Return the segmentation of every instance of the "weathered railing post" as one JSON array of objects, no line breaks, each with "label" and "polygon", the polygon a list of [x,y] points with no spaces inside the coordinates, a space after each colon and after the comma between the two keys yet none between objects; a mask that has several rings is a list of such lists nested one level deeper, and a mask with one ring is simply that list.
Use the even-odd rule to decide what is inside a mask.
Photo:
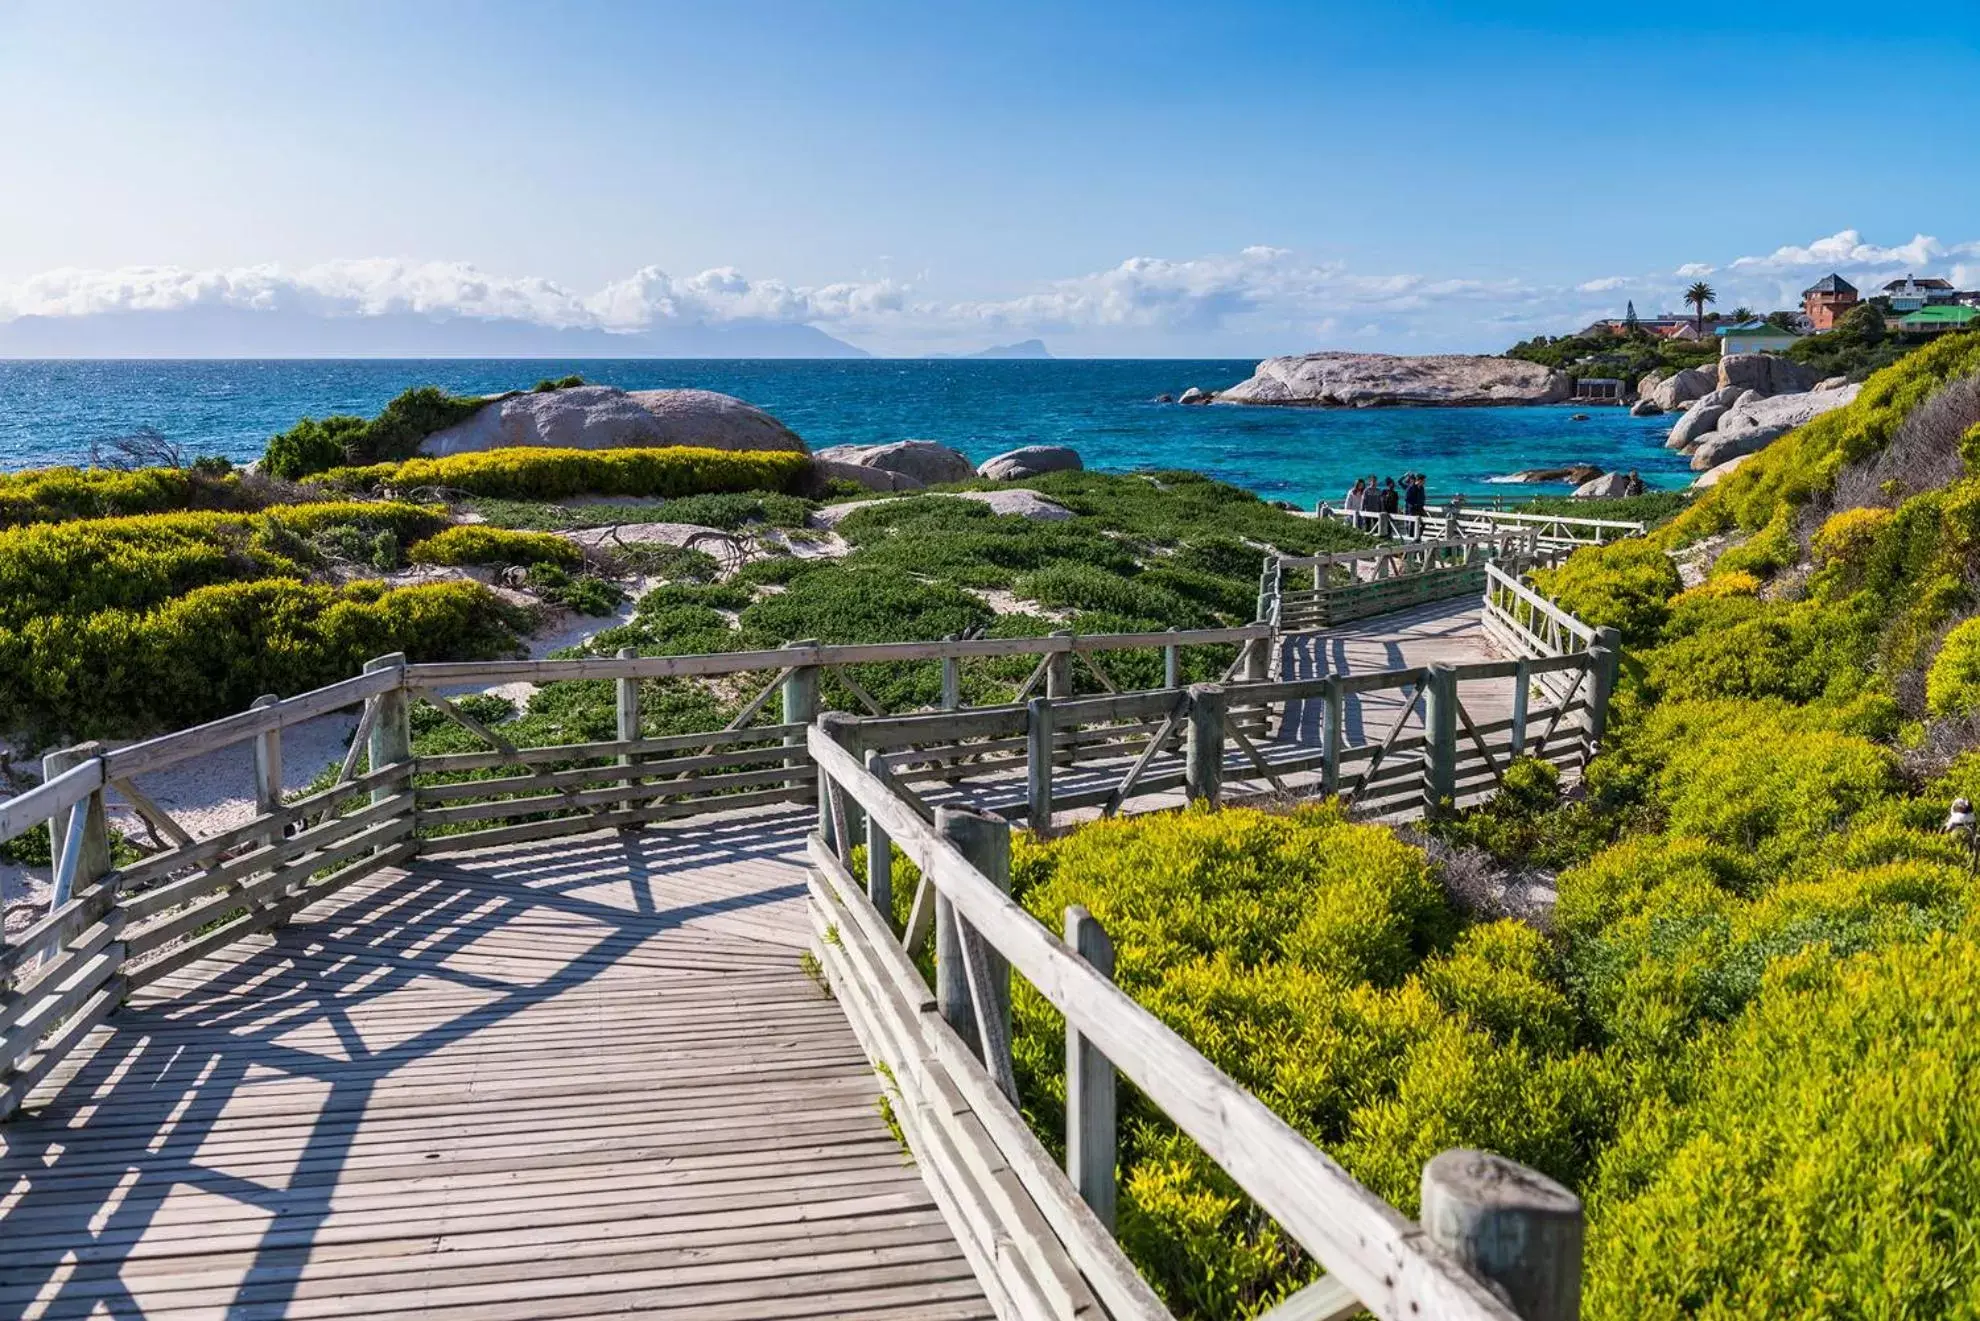
[{"label": "weathered railing post", "polygon": [[1027,821],[1032,831],[1041,838],[1049,837],[1052,829],[1052,804],[1054,737],[1054,703],[1050,698],[1034,697],[1027,704],[1027,756],[1026,761],[1028,810]]},{"label": "weathered railing post", "polygon": [[[253,780],[257,815],[267,815],[281,808],[283,768],[281,728],[275,727],[264,731],[255,737],[252,747],[253,763]],[[251,709],[262,709],[279,704],[279,695],[266,694],[253,701]],[[280,826],[259,837],[261,843],[271,845],[279,843],[284,835]]]},{"label": "weathered railing post", "polygon": [[[848,792],[831,793],[830,775],[821,764],[816,775],[818,833],[831,843],[837,855],[850,864],[854,842],[864,831],[863,813],[856,799]],[[863,761],[862,753],[856,745],[857,718],[846,712],[824,712],[817,717],[817,726],[831,739]]]},{"label": "weathered railing post", "polygon": [[[622,676],[616,680],[616,731],[619,742],[628,744],[639,740],[641,731],[640,683],[636,676]],[[629,748],[618,753],[617,765],[630,766],[636,759]],[[627,647],[617,650],[616,657],[621,660],[631,660],[637,656],[636,648]],[[637,778],[629,777],[621,782],[628,791],[638,784]],[[621,804],[622,809],[631,810],[638,805],[629,798]]]},{"label": "weathered railing post", "polygon": [[[76,886],[90,884],[113,869],[104,791],[101,785],[84,800],[49,821],[53,888],[50,911],[68,902]],[[43,756],[44,782],[101,756],[104,750],[100,742],[87,742]],[[61,864],[69,847],[68,833],[72,828],[81,831],[74,873],[64,874]]]},{"label": "weathered railing post", "polygon": [[[1047,659],[1045,696],[1058,700],[1073,696],[1073,653],[1070,646],[1075,634],[1069,630],[1056,630],[1049,637],[1067,639],[1068,649],[1050,654]],[[1074,745],[1055,743],[1052,755],[1057,765],[1070,768],[1077,758]]]},{"label": "weathered railing post", "polygon": [[[819,704],[819,668],[813,665],[799,665],[792,668],[783,685],[781,723],[788,725],[808,725],[817,719]],[[806,763],[803,754],[805,735],[802,729],[784,735],[785,747],[791,751],[784,765],[793,771],[792,782],[797,789],[796,801],[812,801],[816,795],[816,787],[811,778],[797,772]],[[790,643],[793,648],[816,648],[819,644],[815,638]]]},{"label": "weathered railing post", "polygon": [[[1116,1223],[1116,1074],[1111,1062],[1068,1021],[1066,1031],[1066,1171],[1078,1193],[1110,1231]],[[1112,980],[1115,968],[1114,949],[1102,926],[1083,906],[1073,905],[1064,910],[1064,941],[1102,976]]]},{"label": "weathered railing post", "polygon": [[[892,851],[890,838],[876,816],[868,812],[865,825],[866,863],[866,885],[868,897],[884,918],[891,922],[893,917],[891,861]],[[887,776],[882,753],[877,750],[869,750],[864,759],[867,771],[884,782]]]},{"label": "weathered railing post", "polygon": [[1190,801],[1203,801],[1214,807],[1218,805],[1221,796],[1224,730],[1229,694],[1222,685],[1201,684],[1190,687],[1191,704],[1185,751],[1185,793]]},{"label": "weathered railing post", "polygon": [[[941,704],[944,710],[957,710],[962,706],[960,656],[946,655],[941,660]],[[944,640],[951,643],[959,641],[959,635],[952,633]]]},{"label": "weathered railing post", "polygon": [[1322,793],[1330,798],[1339,792],[1339,776],[1344,727],[1344,686],[1341,676],[1336,674],[1327,676],[1324,694],[1322,744],[1323,757],[1322,778]]},{"label": "weathered railing post", "polygon": [[1426,819],[1438,818],[1452,810],[1455,793],[1457,745],[1457,691],[1455,670],[1449,665],[1438,664],[1427,668],[1424,677],[1426,746],[1425,751],[1424,812]]},{"label": "weathered railing post", "polygon": [[1572,1192],[1541,1173],[1495,1154],[1456,1148],[1439,1154],[1424,1166],[1421,1185],[1421,1224],[1425,1234],[1470,1273],[1496,1286],[1522,1321],[1577,1321],[1579,1310],[1584,1221],[1581,1202]]},{"label": "weathered railing post", "polygon": [[[996,1079],[1010,1076],[1010,975],[1007,961],[966,927],[938,886],[936,913],[936,987],[939,1012]],[[966,809],[945,807],[936,809],[935,829],[994,885],[1008,893],[1010,886],[1010,832],[1008,823],[993,814]],[[975,1003],[967,960],[981,956],[978,978],[988,989],[988,1004]],[[985,1058],[981,1043],[987,1036],[1003,1054],[1002,1058]],[[979,1026],[978,1013],[986,1016],[986,1024]],[[964,941],[971,942],[966,956]]]},{"label": "weathered railing post", "polygon": [[[412,755],[410,717],[411,697],[405,682],[407,661],[404,653],[393,653],[367,662],[364,673],[392,672],[397,676],[397,684],[378,696],[367,748],[369,769],[374,772],[388,765],[409,761]],[[378,802],[399,792],[397,784],[382,784],[373,789],[373,801]]]},{"label": "weathered railing post", "polygon": [[[1164,673],[1164,687],[1170,689],[1180,688],[1181,684],[1181,665],[1180,646],[1172,641],[1163,647]],[[1180,632],[1175,628],[1170,628],[1169,633]]]},{"label": "weathered railing post", "polygon": [[1586,719],[1583,759],[1593,758],[1605,734],[1609,708],[1619,672],[1621,640],[1619,630],[1612,627],[1596,629],[1594,643],[1589,652],[1590,676],[1590,704]]},{"label": "weathered railing post", "polygon": [[1517,660],[1512,698],[1510,742],[1512,757],[1522,757],[1526,755],[1528,736],[1528,712],[1532,680],[1530,674],[1530,661],[1523,657]]}]

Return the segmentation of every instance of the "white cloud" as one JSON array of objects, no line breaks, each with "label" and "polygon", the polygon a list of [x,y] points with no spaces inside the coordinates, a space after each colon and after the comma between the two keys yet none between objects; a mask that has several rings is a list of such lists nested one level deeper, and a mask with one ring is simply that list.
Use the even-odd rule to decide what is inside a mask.
[{"label": "white cloud", "polygon": [[[1857,229],[1845,229],[1804,246],[1785,245],[1764,256],[1743,256],[1732,262],[1732,269],[1762,272],[1786,272],[1818,267],[1838,267],[1879,268],[1899,266],[1924,267],[1947,256],[1950,250],[1935,238],[1919,234],[1905,244],[1887,247],[1865,243]],[[1970,251],[1974,245],[1966,244],[1962,248]]]},{"label": "white cloud", "polygon": [[924,287],[890,278],[799,284],[719,267],[680,277],[651,265],[587,294],[543,277],[493,275],[467,263],[381,258],[338,260],[294,269],[273,264],[215,270],[157,267],[52,271],[0,288],[0,322],[19,316],[72,317],[121,312],[229,308],[348,318],[394,314],[522,321],[545,326],[628,332],[674,324],[758,322],[811,325],[892,351],[913,352],[1040,335],[1092,350],[1322,347],[1348,338],[1489,351],[1536,332],[1557,334],[1621,311],[1626,294],[1645,316],[1677,306],[1684,281],[1719,272],[1721,306],[1792,307],[1810,277],[1835,267],[1860,280],[1935,268],[1966,286],[1980,280],[1980,242],[1947,245],[1923,234],[1893,248],[1866,243],[1855,229],[1718,266],[1699,261],[1661,272],[1539,282],[1355,271],[1345,263],[1266,245],[1186,258],[1135,256],[1102,270],[1047,282],[1002,298],[946,301]]}]

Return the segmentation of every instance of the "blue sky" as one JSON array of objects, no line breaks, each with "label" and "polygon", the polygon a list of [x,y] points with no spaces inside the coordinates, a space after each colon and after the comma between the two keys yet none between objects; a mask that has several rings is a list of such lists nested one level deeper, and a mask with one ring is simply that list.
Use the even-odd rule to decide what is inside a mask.
[{"label": "blue sky", "polygon": [[332,316],[407,310],[631,329],[659,318],[800,320],[879,353],[948,350],[1040,335],[1060,354],[1258,354],[1318,347],[1491,349],[1635,301],[1643,314],[1676,304],[1685,266],[1707,266],[1726,300],[1773,304],[1834,264],[1853,277],[1924,268],[1980,281],[1980,155],[1966,130],[1980,117],[1980,9],[1939,5],[1726,4],[1704,10],[1616,5],[721,4],[153,4],[1,2],[0,147],[0,318],[223,304]]}]

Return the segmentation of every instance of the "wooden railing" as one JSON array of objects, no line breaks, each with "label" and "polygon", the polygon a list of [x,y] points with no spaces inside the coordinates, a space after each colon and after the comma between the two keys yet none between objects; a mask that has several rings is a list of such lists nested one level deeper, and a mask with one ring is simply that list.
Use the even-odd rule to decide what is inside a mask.
[{"label": "wooden railing", "polygon": [[1319,518],[1343,523],[1387,540],[1406,541],[1445,540],[1455,537],[1486,536],[1501,532],[1531,532],[1540,547],[1551,549],[1598,545],[1645,533],[1645,525],[1641,522],[1506,511],[1465,506],[1454,513],[1449,507],[1429,507],[1422,516],[1339,509],[1323,501],[1314,511]]},{"label": "wooden railing", "polygon": [[1513,531],[1475,537],[1406,543],[1369,550],[1303,557],[1275,556],[1268,559],[1261,587],[1261,616],[1287,632],[1309,630],[1388,613],[1432,601],[1476,594],[1483,587],[1485,566],[1496,562],[1521,570],[1549,560],[1556,553],[1543,547],[1531,532]]},{"label": "wooden railing", "polygon": [[1613,648],[1599,647],[1557,655],[1276,681],[1247,680],[1138,693],[1070,699],[1034,698],[1024,705],[881,718],[829,715],[820,725],[927,823],[946,805],[968,805],[1048,834],[1064,813],[1110,816],[1124,809],[1259,794],[1338,797],[1354,812],[1385,820],[1432,816],[1481,801],[1495,792],[1512,758],[1538,757],[1569,771],[1583,767],[1603,733],[1617,663]]},{"label": "wooden railing", "polygon": [[[360,676],[288,699],[263,698],[251,711],[114,750],[92,742],[49,754],[44,784],[0,803],[0,841],[49,822],[53,855],[50,911],[11,939],[0,932],[0,1118],[5,1118],[75,1043],[131,992],[251,933],[275,926],[314,900],[415,855],[646,824],[755,805],[811,800],[817,791],[804,733],[821,712],[824,676],[869,713],[880,709],[850,667],[878,663],[940,662],[942,701],[962,707],[962,665],[974,658],[1038,658],[1017,698],[1038,690],[1070,697],[1080,672],[1109,688],[1108,652],[1159,651],[1166,675],[1179,676],[1186,647],[1236,647],[1230,673],[1263,671],[1271,629],[1264,625],[1194,631],[840,646],[803,644],[763,651],[711,655],[413,664],[397,655],[372,662]],[[617,681],[617,739],[585,744],[520,749],[443,693],[448,686],[594,679]],[[196,838],[143,788],[145,778],[212,754],[231,753],[250,763],[256,811],[243,823]],[[722,730],[640,738],[639,683],[652,678],[771,675]],[[283,795],[282,730],[355,707],[360,710],[347,753],[323,788],[296,798]],[[486,750],[414,757],[409,717],[422,701],[481,741]],[[108,823],[112,796],[124,803],[161,846],[147,855],[115,866]]]},{"label": "wooden railing", "polygon": [[[1410,1223],[1114,984],[1112,950],[1102,927],[1081,907],[1065,910],[1063,940],[1010,898],[1010,824],[1001,816],[961,806],[938,807],[931,819],[880,769],[841,742],[847,731],[824,721],[807,735],[821,779],[821,826],[810,842],[815,957],[890,1093],[890,1108],[999,1316],[1157,1320],[1171,1315],[1115,1242],[1117,1073],[1191,1138],[1327,1272],[1266,1314],[1268,1321],[1336,1321],[1367,1310],[1386,1321],[1430,1317],[1563,1321],[1579,1312],[1580,1207],[1572,1194],[1535,1172],[1480,1152],[1444,1153],[1424,1169],[1424,1225]],[[1065,1166],[1055,1163],[1024,1118],[1012,1050],[1011,977],[1021,976],[1066,1019]],[[907,920],[897,931],[890,861],[896,847],[920,872]],[[916,965],[933,942],[933,985]],[[855,844],[865,846],[865,876],[855,869]]]},{"label": "wooden railing", "polygon": [[[1445,811],[1498,780],[1512,756],[1582,757],[1599,737],[1615,660],[1607,646],[1530,659],[1274,683],[1266,678],[1270,623],[1198,632],[786,648],[724,655],[411,665],[385,656],[352,679],[161,738],[111,750],[92,743],[50,754],[44,784],[0,804],[0,840],[50,821],[54,855],[51,911],[0,949],[0,1118],[5,1118],[131,992],[377,872],[429,853],[580,834],[768,803],[815,801],[821,830],[811,843],[816,951],[862,1043],[898,1091],[897,1115],[945,1215],[1005,1317],[1162,1317],[1168,1312],[1113,1240],[1115,1071],[1126,1076],[1326,1269],[1327,1276],[1268,1314],[1276,1321],[1345,1317],[1364,1307],[1383,1318],[1568,1318],[1578,1292],[1580,1208],[1571,1195],[1541,1176],[1481,1153],[1446,1154],[1426,1167],[1422,1228],[1386,1205],[1111,983],[1105,935],[1087,914],[1069,912],[1064,943],[1008,898],[1008,818],[1050,831],[1064,811],[1111,813],[1160,793],[1219,803],[1252,782],[1262,791],[1337,793],[1368,814]],[[616,682],[617,738],[576,745],[519,749],[443,690],[450,685],[578,679]],[[1013,970],[1067,1016],[1071,1136],[1062,1173],[1016,1110],[1008,1009]],[[249,820],[198,839],[147,794],[138,778],[231,750],[251,761],[257,809]],[[724,729],[643,738],[638,685],[647,678],[771,674]],[[292,799],[283,794],[283,730],[356,707],[349,751],[321,788]],[[845,667],[926,660],[943,663],[942,711],[887,715]],[[971,657],[1038,657],[1015,702],[963,710],[960,666]],[[1101,654],[1135,647],[1162,651],[1165,688],[1078,696],[1073,665],[1113,690]],[[411,714],[422,702],[487,745],[483,751],[414,755]],[[114,793],[160,836],[161,849],[121,865],[112,857],[107,798]],[[1401,700],[1385,736],[1356,743],[1341,728],[1349,704],[1393,689]],[[891,928],[891,844],[921,867],[922,885],[901,936]],[[1457,685],[1509,679],[1518,696],[1510,719],[1473,719]],[[1222,682],[1181,687],[1182,648],[1236,645]],[[1572,674],[1575,688],[1549,711],[1525,710],[1530,680]],[[824,675],[834,674],[867,715],[820,711]],[[1282,736],[1317,701],[1319,746]],[[932,941],[936,985],[921,980],[912,958]],[[978,791],[1005,795],[996,817],[974,805]],[[853,842],[868,845],[866,876],[853,878]]]}]

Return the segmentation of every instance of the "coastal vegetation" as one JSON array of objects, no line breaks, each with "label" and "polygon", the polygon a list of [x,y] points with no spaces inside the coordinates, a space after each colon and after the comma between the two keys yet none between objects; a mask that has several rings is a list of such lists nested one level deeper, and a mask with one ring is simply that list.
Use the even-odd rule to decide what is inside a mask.
[{"label": "coastal vegetation", "polygon": [[360,491],[429,489],[511,500],[550,501],[581,495],[660,499],[757,491],[793,493],[809,485],[812,464],[806,454],[784,451],[733,451],[685,447],[666,447],[595,450],[525,447],[330,469],[320,479],[331,486]]},{"label": "coastal vegetation", "polygon": [[468,419],[489,402],[487,398],[453,396],[432,385],[410,388],[387,403],[377,417],[369,419],[353,415],[332,415],[319,420],[307,417],[270,440],[263,462],[265,471],[278,478],[296,480],[336,467],[373,464],[410,458],[427,436]]},{"label": "coastal vegetation", "polygon": [[1504,355],[1564,371],[1571,377],[1617,377],[1633,384],[1652,371],[1672,372],[1711,363],[1719,356],[1716,342],[1667,338],[1641,331],[1626,335],[1571,335],[1552,337],[1541,334],[1512,346]]}]

